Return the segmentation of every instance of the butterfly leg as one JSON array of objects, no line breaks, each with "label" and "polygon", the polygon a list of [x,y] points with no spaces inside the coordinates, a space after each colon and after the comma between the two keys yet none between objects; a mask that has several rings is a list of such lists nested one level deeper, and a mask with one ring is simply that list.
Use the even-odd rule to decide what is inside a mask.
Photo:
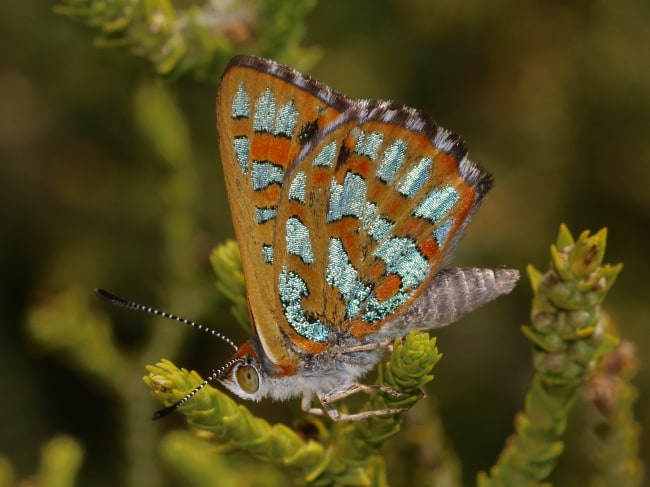
[{"label": "butterfly leg", "polygon": [[406,395],[397,391],[388,386],[382,385],[367,385],[359,383],[356,383],[341,391],[336,391],[326,394],[318,395],[321,402],[325,401],[329,403],[338,401],[357,393],[362,392],[368,394],[378,391],[386,393],[396,398],[404,397]]},{"label": "butterfly leg", "polygon": [[327,415],[335,421],[347,421],[366,420],[373,417],[391,415],[404,412],[409,408],[389,408],[378,410],[366,411],[351,414],[341,413],[332,403],[338,401],[356,393],[361,392],[369,394],[376,391],[381,391],[389,394],[394,397],[400,397],[404,395],[387,386],[377,385],[367,385],[356,383],[346,389],[327,394],[319,394],[319,399]]},{"label": "butterfly leg", "polygon": [[311,405],[313,398],[314,393],[310,390],[305,390],[302,397],[301,402],[301,409],[305,412],[312,414],[321,416],[326,414],[324,410],[320,408],[313,408]]},{"label": "butterfly leg", "polygon": [[389,394],[394,397],[401,397],[405,395],[387,386],[379,385],[367,385],[356,383],[345,389],[325,394],[317,394],[323,408],[317,408],[311,407],[311,401],[314,395],[310,392],[306,392],[303,396],[302,403],[302,409],[311,414],[322,415],[326,415],[335,421],[344,421],[365,420],[373,417],[398,414],[407,410],[409,408],[389,408],[378,410],[361,412],[352,414],[342,413],[333,405],[333,403],[354,394],[361,392],[369,394],[376,391],[380,391]]}]

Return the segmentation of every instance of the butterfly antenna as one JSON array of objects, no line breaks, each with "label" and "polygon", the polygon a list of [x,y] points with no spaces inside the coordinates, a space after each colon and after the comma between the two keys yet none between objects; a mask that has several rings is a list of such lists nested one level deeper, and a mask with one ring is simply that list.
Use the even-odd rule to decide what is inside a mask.
[{"label": "butterfly antenna", "polygon": [[[114,305],[124,308],[148,313],[165,318],[180,322],[193,327],[199,330],[207,333],[226,342],[236,350],[238,350],[237,346],[233,341],[216,331],[206,327],[198,323],[158,310],[154,308],[129,301],[114,295],[103,289],[96,288],[94,291],[96,295]],[[196,389],[198,390],[203,387],[205,384]]]},{"label": "butterfly antenna", "polygon": [[157,411],[152,415],[152,420],[157,420],[173,412],[184,404],[207,385],[214,381],[224,377],[224,372],[228,369],[235,363],[241,361],[241,359],[233,359],[218,369],[213,370],[210,376],[188,393],[181,399],[172,405]]}]

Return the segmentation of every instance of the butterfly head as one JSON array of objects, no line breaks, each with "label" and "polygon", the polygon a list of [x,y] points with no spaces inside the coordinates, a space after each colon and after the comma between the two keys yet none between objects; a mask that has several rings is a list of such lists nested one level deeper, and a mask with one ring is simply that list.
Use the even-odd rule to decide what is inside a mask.
[{"label": "butterfly head", "polygon": [[281,400],[301,394],[305,388],[310,388],[308,380],[293,367],[280,368],[269,359],[256,335],[239,347],[237,351],[233,356],[218,372],[216,378],[222,384],[231,392],[244,399],[258,401],[266,397]]},{"label": "butterfly head", "polygon": [[258,401],[266,397],[276,400],[284,400],[292,397],[310,395],[323,390],[329,390],[340,384],[349,373],[344,370],[344,378],[332,369],[332,363],[324,356],[318,357],[319,371],[324,367],[332,373],[309,373],[305,367],[301,366],[300,359],[290,360],[283,367],[269,358],[260,341],[258,335],[254,335],[251,339],[239,347],[237,351],[233,356],[222,368],[217,371],[215,378],[231,392],[244,399]]},{"label": "butterfly head", "polygon": [[222,368],[218,376],[218,380],[229,390],[240,397],[245,399],[258,401],[268,395],[269,380],[267,380],[268,375],[265,371],[257,351],[250,340],[240,347],[231,359]]}]

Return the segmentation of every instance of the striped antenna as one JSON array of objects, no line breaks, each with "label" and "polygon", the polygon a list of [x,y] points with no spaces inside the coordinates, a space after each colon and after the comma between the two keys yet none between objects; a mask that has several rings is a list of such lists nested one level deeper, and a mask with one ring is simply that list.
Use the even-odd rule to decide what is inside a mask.
[{"label": "striped antenna", "polygon": [[[238,350],[237,346],[233,341],[216,331],[206,327],[198,323],[158,310],[154,308],[123,299],[103,289],[96,288],[94,291],[96,295],[114,305],[124,308],[148,313],[165,318],[180,322],[193,327],[199,330],[210,334],[215,337],[223,340],[236,350]],[[197,389],[203,388],[204,384]]]},{"label": "striped antenna", "polygon": [[224,372],[230,368],[234,364],[241,361],[241,359],[233,359],[218,369],[213,370],[210,375],[210,376],[188,393],[181,399],[170,406],[156,411],[152,416],[152,420],[157,420],[173,412],[184,404],[208,384],[224,377]]}]

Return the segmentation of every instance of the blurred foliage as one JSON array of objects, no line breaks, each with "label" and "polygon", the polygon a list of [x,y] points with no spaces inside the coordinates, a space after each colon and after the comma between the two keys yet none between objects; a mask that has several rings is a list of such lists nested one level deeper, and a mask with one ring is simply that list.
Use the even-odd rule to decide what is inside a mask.
[{"label": "blurred foliage", "polygon": [[245,287],[243,271],[241,263],[241,258],[237,242],[233,240],[228,241],[216,247],[210,255],[210,261],[217,277],[216,284],[217,289],[232,303],[230,310],[233,316],[240,325],[250,334],[252,331],[245,291]]},{"label": "blurred foliage", "polygon": [[206,1],[199,5],[191,5],[186,8],[175,8],[170,0],[115,0],[108,2],[101,0],[63,0],[55,8],[55,12],[74,18],[100,31],[95,43],[98,47],[129,47],[134,54],[147,58],[154,66],[157,73],[174,77],[190,73],[200,79],[216,81],[220,78],[222,66],[238,51],[255,52],[262,56],[283,59],[291,64],[301,63],[303,68],[317,56],[316,50],[300,48],[297,44],[304,30],[303,21],[305,16],[314,6],[315,0],[250,0],[228,1],[218,0]]},{"label": "blurred foliage", "polygon": [[598,440],[588,439],[594,444],[595,448],[592,464],[594,470],[591,483],[592,487],[603,487],[611,485],[629,487],[641,485],[644,471],[644,466],[640,459],[636,456],[639,448],[640,426],[635,420],[633,408],[638,395],[637,389],[630,382],[636,374],[638,367],[635,345],[628,341],[622,341],[617,347],[605,356],[598,369],[588,380],[586,398],[593,403],[597,411],[593,415],[593,432]]},{"label": "blurred foliage", "polygon": [[22,482],[16,482],[10,462],[6,457],[0,457],[0,487],[20,486],[39,487],[73,487],[76,483],[76,478],[84,456],[83,450],[78,442],[67,436],[57,436],[46,443],[41,449],[41,458],[37,473]]},{"label": "blurred foliage", "polygon": [[[125,49],[95,49],[91,40],[98,32],[53,13],[51,3],[30,0],[0,3],[0,152],[2,319],[0,330],[0,363],[7,392],[0,413],[2,476],[12,464],[12,478],[26,478],[38,470],[40,446],[60,431],[83,442],[85,454],[77,485],[174,485],[181,478],[201,486],[208,468],[229,467],[245,486],[249,459],[232,456],[221,464],[208,443],[175,431],[166,436],[161,429],[173,428],[180,415],[155,424],[148,419],[157,405],[140,381],[143,366],[164,357],[205,372],[224,361],[228,349],[171,323],[107,308],[93,297],[92,288],[99,286],[202,322],[241,341],[246,336],[229,313],[230,302],[216,293],[208,257],[216,244],[232,236],[214,129],[214,85],[178,75],[215,81],[231,47],[216,51],[199,29],[183,31],[181,19],[192,19],[217,2],[178,1],[163,19],[183,49],[163,51],[173,62],[160,72],[177,79],[172,86],[156,80],[145,58],[160,69],[155,49],[169,40],[164,31],[149,44],[138,45],[146,26],[136,10],[124,28],[108,32],[99,23],[99,39],[118,41],[140,57],[125,55]],[[444,126],[462,133],[475,159],[494,174],[497,184],[470,226],[455,261],[462,265],[522,267],[545,259],[546,243],[562,220],[574,228],[610,228],[609,254],[628,265],[608,299],[608,308],[621,336],[635,343],[640,358],[650,346],[648,294],[650,201],[650,149],[646,141],[650,128],[649,3],[637,0],[577,2],[377,1],[372,4],[331,0],[320,3],[300,21],[312,5],[294,1],[296,17],[276,31],[289,33],[288,45],[267,36],[266,44],[243,44],[236,50],[277,56],[301,69],[310,64],[316,51],[296,47],[300,36],[323,51],[320,63],[309,73],[353,97],[393,98],[430,112]],[[438,345],[445,355],[432,388],[448,439],[443,445],[427,442],[425,427],[409,426],[414,415],[435,431],[437,417],[426,400],[405,417],[405,431],[382,448],[405,460],[387,468],[395,486],[405,477],[424,485],[423,475],[438,473],[439,485],[454,485],[493,465],[533,372],[524,340],[515,325],[525,314],[529,292],[523,287],[438,334]],[[632,387],[633,368],[606,367],[590,379],[587,391],[592,404],[577,401],[564,437],[566,449],[550,479],[557,485],[579,485],[595,471],[594,485],[615,485],[641,474],[633,453],[638,441],[642,458],[649,458],[650,443],[639,431],[650,429],[650,369],[641,361]],[[250,404],[252,411],[273,423],[295,417],[296,404]],[[26,331],[38,315],[46,320],[39,332],[48,342],[30,340]],[[60,3],[77,8],[101,2]],[[269,486],[281,481],[268,471]],[[196,59],[209,60],[200,70]],[[116,8],[124,2],[103,2]]]}]

